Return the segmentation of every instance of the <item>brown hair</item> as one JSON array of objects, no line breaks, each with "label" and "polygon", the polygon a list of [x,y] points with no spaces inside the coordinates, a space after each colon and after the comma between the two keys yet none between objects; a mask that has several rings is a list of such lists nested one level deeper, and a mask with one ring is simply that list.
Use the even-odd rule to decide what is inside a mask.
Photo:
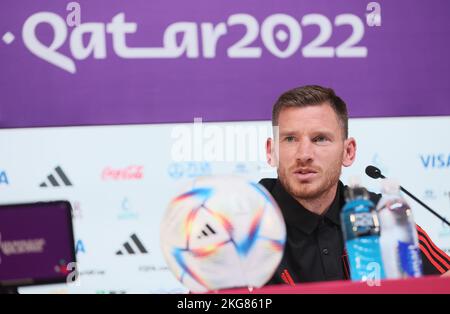
[{"label": "brown hair", "polygon": [[272,126],[278,126],[278,118],[282,109],[290,107],[304,107],[317,105],[321,105],[325,103],[329,104],[335,112],[341,125],[345,140],[348,136],[348,116],[347,107],[344,101],[336,95],[333,89],[323,87],[316,85],[310,85],[306,86],[295,88],[284,93],[280,96],[273,107],[272,116]]}]

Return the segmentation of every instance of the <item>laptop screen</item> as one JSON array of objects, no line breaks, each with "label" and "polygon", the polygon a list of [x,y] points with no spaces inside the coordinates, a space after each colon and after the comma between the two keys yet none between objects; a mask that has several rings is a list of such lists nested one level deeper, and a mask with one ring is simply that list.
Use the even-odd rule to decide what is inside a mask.
[{"label": "laptop screen", "polygon": [[74,271],[72,263],[76,261],[70,202],[64,201],[7,205],[0,205],[0,286],[7,287],[13,287],[51,283],[59,283],[66,282],[68,276]]}]

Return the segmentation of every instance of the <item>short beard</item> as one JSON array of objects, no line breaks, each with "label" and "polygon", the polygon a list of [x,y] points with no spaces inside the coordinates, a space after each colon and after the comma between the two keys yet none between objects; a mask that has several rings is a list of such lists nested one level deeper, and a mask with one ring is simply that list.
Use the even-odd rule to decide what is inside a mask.
[{"label": "short beard", "polygon": [[278,172],[278,177],[282,185],[289,194],[298,200],[313,200],[318,199],[327,193],[332,187],[338,183],[340,178],[341,172],[341,168],[337,171],[333,171],[332,173],[326,174],[326,181],[323,187],[319,186],[319,187],[313,190],[295,187],[289,183],[288,175],[280,175],[280,171],[278,168],[277,174]]}]

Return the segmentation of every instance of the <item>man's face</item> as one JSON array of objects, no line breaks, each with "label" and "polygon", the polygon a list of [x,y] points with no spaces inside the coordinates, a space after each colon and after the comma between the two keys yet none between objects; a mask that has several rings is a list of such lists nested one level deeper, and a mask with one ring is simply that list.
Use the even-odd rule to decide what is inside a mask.
[{"label": "man's face", "polygon": [[278,164],[278,176],[281,182],[288,192],[296,198],[305,200],[318,198],[333,190],[337,185],[341,172],[341,166],[350,166],[353,162],[356,148],[354,139],[344,139],[343,131],[336,114],[330,105],[325,104],[300,108],[291,107],[285,108],[279,113],[278,126],[279,135],[275,141],[269,140],[267,145],[268,155],[272,162]]}]

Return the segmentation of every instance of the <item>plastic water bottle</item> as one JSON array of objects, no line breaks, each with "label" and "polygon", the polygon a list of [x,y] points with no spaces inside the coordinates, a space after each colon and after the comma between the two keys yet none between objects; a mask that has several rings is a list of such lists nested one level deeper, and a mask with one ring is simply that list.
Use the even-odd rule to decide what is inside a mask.
[{"label": "plastic water bottle", "polygon": [[385,278],[384,270],[379,239],[380,241],[380,228],[376,212],[374,203],[370,200],[368,191],[357,183],[354,183],[345,191],[346,203],[341,212],[341,220],[350,269],[350,273],[352,281],[365,281],[380,280]]},{"label": "plastic water bottle", "polygon": [[422,274],[422,262],[419,247],[417,231],[410,206],[401,196],[399,186],[396,182],[388,180],[384,180],[382,187],[382,197],[377,206],[377,210],[380,222],[381,232],[380,242],[385,270],[387,278],[394,279],[413,277],[420,277]]}]

